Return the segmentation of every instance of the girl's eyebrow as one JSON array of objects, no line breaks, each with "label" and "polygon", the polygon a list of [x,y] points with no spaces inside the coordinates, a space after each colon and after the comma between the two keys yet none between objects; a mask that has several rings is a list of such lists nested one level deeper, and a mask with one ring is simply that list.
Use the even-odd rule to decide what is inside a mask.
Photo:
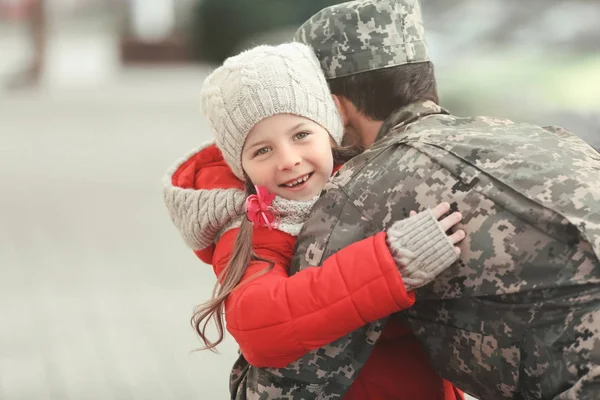
[{"label": "girl's eyebrow", "polygon": [[289,132],[287,133],[292,133],[293,131],[297,131],[297,130],[302,127],[307,123],[305,122],[299,122],[299,123],[295,125],[287,131]]},{"label": "girl's eyebrow", "polygon": [[251,144],[247,147],[248,149],[249,150],[254,150],[256,147],[263,146],[266,144],[268,144],[268,141],[264,140],[260,140],[260,141],[253,143],[249,143]]},{"label": "girl's eyebrow", "polygon": [[[250,142],[248,146],[247,147],[248,150],[252,150],[259,146],[262,146],[269,143],[269,141],[267,140],[260,140],[254,143]],[[298,130],[307,124],[307,123],[303,121],[298,123],[289,129],[288,128],[287,134],[292,133]]]}]

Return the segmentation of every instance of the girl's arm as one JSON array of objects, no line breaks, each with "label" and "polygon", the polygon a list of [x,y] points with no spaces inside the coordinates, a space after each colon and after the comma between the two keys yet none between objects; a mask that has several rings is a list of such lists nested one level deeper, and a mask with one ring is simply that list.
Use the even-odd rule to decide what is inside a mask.
[{"label": "girl's arm", "polygon": [[[226,302],[226,313],[227,329],[237,341],[243,354],[250,364],[260,367],[283,367],[307,353],[339,338],[370,322],[374,321],[411,306],[414,302],[414,294],[406,290],[400,270],[407,266],[398,264],[395,260],[402,259],[401,249],[397,247],[393,258],[386,242],[386,233],[380,233],[342,249],[323,262],[321,268],[307,268],[292,276],[288,276],[287,263],[277,262],[266,273],[243,284],[231,294]],[[417,248],[430,249],[436,242],[449,240],[443,231],[435,226],[439,234],[430,235],[419,241]],[[256,261],[249,265],[243,279],[247,280],[269,267],[269,263]],[[429,259],[430,263],[443,262],[449,266],[456,257],[450,243],[448,251],[440,255],[439,260]],[[217,245],[216,255],[220,252],[219,246],[232,246],[233,241],[224,236]],[[420,255],[406,251],[405,263],[410,264],[411,259],[418,259]],[[213,267],[218,271],[226,265],[227,257],[221,257],[222,261]],[[258,249],[256,254],[267,259],[273,259]],[[438,223],[432,216],[427,222],[431,226]],[[275,245],[272,234],[264,240]],[[237,231],[226,233],[235,236]]]},{"label": "girl's arm", "polygon": [[[320,268],[307,268],[289,278],[287,268],[278,263],[267,273],[243,285],[231,294],[226,302],[226,312],[227,329],[236,340],[249,363],[256,366],[283,367],[310,351],[333,341],[366,324],[408,307],[414,303],[414,294],[406,291],[397,267],[385,243],[385,232],[356,243],[328,258]],[[266,262],[253,262],[246,271],[245,278],[260,272],[269,266]]]}]

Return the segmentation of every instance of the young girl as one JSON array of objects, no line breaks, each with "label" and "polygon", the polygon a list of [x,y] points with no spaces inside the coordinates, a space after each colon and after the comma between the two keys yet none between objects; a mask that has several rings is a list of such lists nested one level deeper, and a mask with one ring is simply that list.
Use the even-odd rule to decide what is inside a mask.
[{"label": "young girl", "polygon": [[[232,398],[245,398],[258,388],[250,381],[248,370],[264,367],[284,367],[305,354],[337,339],[364,325],[411,306],[415,299],[411,290],[428,283],[457,259],[458,248],[453,246],[465,236],[461,229],[448,236],[445,232],[460,221],[462,215],[455,213],[438,221],[450,209],[447,203],[393,224],[388,230],[347,247],[325,261],[320,268],[308,268],[289,278],[288,268],[297,236],[315,201],[333,173],[349,157],[339,146],[344,130],[316,58],[308,47],[295,43],[276,46],[260,46],[229,59],[206,79],[202,92],[202,111],[210,122],[217,146],[207,145],[184,158],[168,173],[165,200],[174,222],[188,244],[204,262],[212,264],[218,280],[211,300],[197,308],[192,321],[206,348],[211,350],[220,343],[224,334],[223,313],[228,330],[240,346],[245,374],[233,380]],[[391,317],[371,357],[343,399],[385,398],[456,399],[463,396],[433,371],[412,334]],[[393,351],[399,354],[397,366],[380,365],[377,354],[381,351]],[[212,319],[217,323],[218,335],[214,341],[207,337],[207,323]]]}]

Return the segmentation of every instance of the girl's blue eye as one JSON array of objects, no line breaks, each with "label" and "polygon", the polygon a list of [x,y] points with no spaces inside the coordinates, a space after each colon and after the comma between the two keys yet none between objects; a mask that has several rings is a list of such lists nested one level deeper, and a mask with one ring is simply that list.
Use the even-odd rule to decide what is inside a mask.
[{"label": "girl's blue eye", "polygon": [[257,156],[266,154],[269,150],[267,147],[264,147],[257,150],[254,155]]},{"label": "girl's blue eye", "polygon": [[295,135],[296,140],[297,139],[302,139],[306,137],[311,133],[307,132],[300,132]]}]

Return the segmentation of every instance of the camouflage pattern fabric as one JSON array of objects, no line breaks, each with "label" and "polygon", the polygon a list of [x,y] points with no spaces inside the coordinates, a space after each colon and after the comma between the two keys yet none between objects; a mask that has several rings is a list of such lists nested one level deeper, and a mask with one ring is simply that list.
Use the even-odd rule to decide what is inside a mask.
[{"label": "camouflage pattern fabric", "polygon": [[354,332],[340,340],[322,348],[311,352],[284,368],[259,368],[249,365],[241,353],[230,374],[230,388],[231,400],[305,400],[309,399],[324,400],[340,399],[350,386],[358,373],[358,369],[353,370],[353,363],[360,359],[360,367],[366,361],[374,344],[379,337],[385,324],[385,319],[369,325]]},{"label": "camouflage pattern fabric", "polygon": [[[417,0],[370,0],[368,1],[353,1],[328,7],[315,14],[297,30],[294,40],[310,45],[317,55],[327,79],[337,78],[370,70],[412,63],[429,61],[429,53],[425,38],[420,5]],[[349,30],[348,27],[357,27]]]},{"label": "camouflage pattern fabric", "polygon": [[[402,314],[424,346],[434,367],[446,378],[467,392],[481,399],[598,399],[600,389],[600,154],[574,135],[560,128],[546,128],[487,117],[461,118],[450,115],[433,103],[427,102],[400,109],[386,121],[374,146],[348,163],[338,172],[317,203],[298,240],[292,273],[319,262],[349,244],[380,231],[412,210],[419,210],[447,201],[464,214],[463,227],[467,233],[459,262],[440,275],[433,284],[417,290],[417,304]],[[341,391],[321,398],[339,398],[355,377],[371,350],[385,321],[380,321],[307,355],[294,364],[298,371],[315,370],[312,382],[322,385],[324,394],[329,386]]]},{"label": "camouflage pattern fabric", "polygon": [[321,360],[333,365],[331,358],[332,354],[320,356],[317,351],[310,356],[302,358],[302,362],[294,362],[284,369],[268,368],[259,368],[249,365],[244,356],[240,355],[230,375],[230,391],[232,400],[262,400],[271,399],[276,400],[339,399],[352,382],[348,381],[343,385],[339,385],[335,382],[328,382],[326,371],[320,366],[325,366]]}]

